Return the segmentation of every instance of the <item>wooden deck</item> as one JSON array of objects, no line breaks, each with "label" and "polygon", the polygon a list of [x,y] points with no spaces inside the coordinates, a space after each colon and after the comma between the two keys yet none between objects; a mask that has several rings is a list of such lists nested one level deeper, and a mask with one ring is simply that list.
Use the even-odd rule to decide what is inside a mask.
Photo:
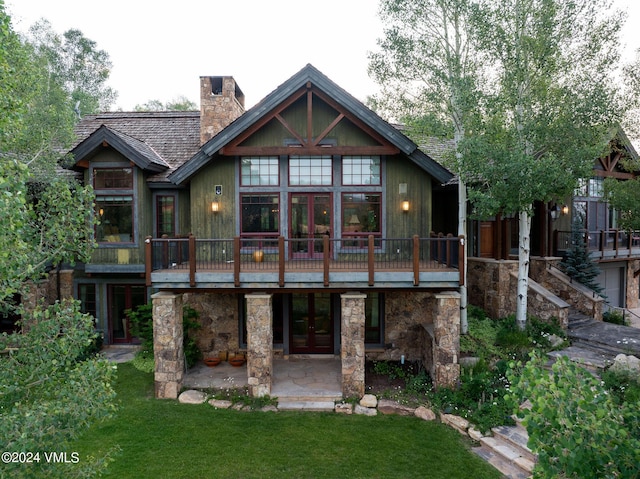
[{"label": "wooden deck", "polygon": [[[418,237],[404,240],[403,247],[385,249],[375,246],[371,238],[368,247],[358,250],[344,248],[340,250],[332,248],[328,239],[324,240],[324,247],[314,258],[296,253],[287,253],[282,239],[277,249],[242,248],[237,237],[234,242],[223,247],[218,243],[214,249],[196,249],[195,240],[190,240],[189,252],[182,255],[167,254],[169,243],[161,243],[163,256],[153,258],[151,240],[148,247],[146,273],[147,285],[159,288],[301,288],[318,287],[351,288],[374,287],[389,288],[422,287],[446,288],[457,287],[465,281],[456,265],[461,251],[464,255],[463,247],[453,249],[459,238],[448,238],[449,244],[441,243],[437,244],[447,254],[441,254],[429,245],[421,247]],[[228,251],[239,252],[227,256]]]}]

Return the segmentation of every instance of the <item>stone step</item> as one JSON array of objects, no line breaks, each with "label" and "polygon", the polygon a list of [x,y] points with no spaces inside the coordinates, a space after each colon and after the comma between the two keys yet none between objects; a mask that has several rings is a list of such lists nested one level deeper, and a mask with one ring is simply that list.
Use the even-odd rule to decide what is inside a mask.
[{"label": "stone step", "polygon": [[493,466],[504,475],[505,478],[510,479],[528,479],[532,474],[518,466],[512,461],[504,458],[504,456],[495,451],[490,447],[486,445],[482,445],[481,447],[477,447],[472,449],[474,453]]},{"label": "stone step", "polygon": [[278,410],[312,411],[334,411],[335,403],[331,400],[295,400],[287,399],[278,401]]},{"label": "stone step", "polygon": [[601,350],[585,345],[575,344],[562,350],[547,352],[548,357],[555,359],[562,356],[566,356],[572,361],[581,365],[592,372],[600,372],[611,364],[615,355],[608,354]]},{"label": "stone step", "polygon": [[491,428],[495,438],[499,438],[509,445],[513,447],[521,456],[529,461],[533,464],[536,460],[536,456],[529,448],[527,444],[529,438],[526,429],[520,425],[515,426],[500,426]]}]

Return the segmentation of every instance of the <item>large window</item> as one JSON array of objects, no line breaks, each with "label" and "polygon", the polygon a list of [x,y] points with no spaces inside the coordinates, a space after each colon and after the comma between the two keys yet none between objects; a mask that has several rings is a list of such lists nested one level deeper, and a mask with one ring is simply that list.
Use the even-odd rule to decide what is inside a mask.
[{"label": "large window", "polygon": [[[279,196],[276,194],[243,194],[241,197],[241,235],[246,238],[254,238],[258,239],[269,238],[276,239],[279,233]],[[242,246],[265,246],[261,243],[253,243],[244,241]]]},{"label": "large window", "polygon": [[278,165],[278,157],[243,157],[241,160],[241,186],[276,186],[279,184]]},{"label": "large window", "polygon": [[380,158],[376,156],[372,157],[362,156],[344,156],[342,162],[342,185],[381,185],[381,181]]},{"label": "large window", "polygon": [[100,243],[129,243],[134,242],[134,173],[131,167],[93,168],[94,189],[96,194],[96,207],[95,214],[97,221],[96,230],[96,240]]},{"label": "large window", "polygon": [[347,193],[342,195],[342,235],[345,240],[342,245],[347,247],[352,246],[365,247],[365,241],[368,235],[381,236],[381,193]]},{"label": "large window", "polygon": [[133,232],[133,196],[96,196],[96,215],[99,223],[96,228],[96,240],[99,242],[133,242],[134,235]]},{"label": "large window", "polygon": [[332,184],[332,165],[331,156],[291,156],[289,160],[289,183],[293,186],[327,186]]}]

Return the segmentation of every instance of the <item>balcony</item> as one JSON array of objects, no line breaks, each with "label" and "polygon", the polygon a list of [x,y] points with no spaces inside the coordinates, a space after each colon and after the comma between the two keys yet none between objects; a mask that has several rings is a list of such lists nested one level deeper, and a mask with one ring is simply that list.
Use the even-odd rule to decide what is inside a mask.
[{"label": "balcony", "polygon": [[277,237],[218,239],[200,239],[192,235],[185,238],[146,238],[145,243],[145,273],[147,285],[160,289],[224,289],[327,288],[342,289],[371,287],[382,288],[411,288],[452,289],[464,284],[464,278],[457,266],[464,257],[464,237],[446,237],[385,239],[371,235],[354,238],[330,238],[326,236],[298,239]]},{"label": "balcony", "polygon": [[[609,230],[588,231],[584,230],[582,234],[584,241],[587,245],[591,255],[595,259],[622,259],[632,257],[640,257],[640,231],[624,231],[616,229]],[[555,230],[553,239],[554,254],[558,256],[564,256],[572,245],[572,236],[570,231],[565,231]]]}]

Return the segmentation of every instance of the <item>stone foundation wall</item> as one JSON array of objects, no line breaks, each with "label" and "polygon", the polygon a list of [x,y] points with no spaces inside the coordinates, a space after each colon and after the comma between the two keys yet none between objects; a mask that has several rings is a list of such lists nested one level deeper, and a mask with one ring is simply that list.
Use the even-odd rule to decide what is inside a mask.
[{"label": "stone foundation wall", "polygon": [[385,350],[380,352],[368,352],[366,356],[370,359],[399,361],[403,354],[408,361],[421,360],[423,352],[423,343],[422,339],[423,324],[433,324],[433,318],[430,306],[432,299],[432,293],[420,292],[396,292],[385,295],[385,325],[384,338]]},{"label": "stone foundation wall", "polygon": [[468,303],[484,309],[491,318],[502,318],[515,312],[515,289],[511,290],[511,273],[517,274],[519,262],[510,260],[497,260],[482,258],[468,257],[467,287],[468,295]]},{"label": "stone foundation wall", "polygon": [[[578,311],[597,320],[602,320],[603,304],[603,298],[597,295],[591,290],[572,280],[558,268],[560,262],[560,258],[532,257],[530,267],[530,277],[570,305]],[[568,319],[562,323],[564,328],[568,327]]]},{"label": "stone foundation wall", "polygon": [[217,356],[221,352],[229,352],[233,353],[239,351],[238,306],[238,297],[234,294],[186,293],[184,297],[184,304],[198,311],[198,318],[201,328],[191,333],[204,357],[211,356]]}]

